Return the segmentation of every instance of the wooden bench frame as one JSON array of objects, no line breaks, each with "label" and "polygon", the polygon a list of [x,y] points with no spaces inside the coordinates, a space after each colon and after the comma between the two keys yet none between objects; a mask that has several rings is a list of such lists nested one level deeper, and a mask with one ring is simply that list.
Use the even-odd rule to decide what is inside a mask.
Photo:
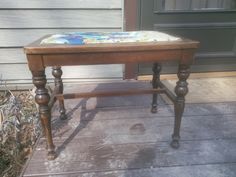
[{"label": "wooden bench frame", "polygon": [[[47,143],[48,157],[49,160],[55,159],[56,155],[55,148],[53,141],[51,129],[51,108],[57,99],[59,102],[61,119],[66,119],[66,111],[64,105],[64,99],[68,99],[82,97],[109,96],[128,95],[153,93],[152,107],[151,111],[154,113],[157,112],[157,97],[158,93],[163,93],[167,95],[174,104],[175,115],[174,132],[173,131],[171,146],[175,148],[179,148],[180,132],[180,128],[181,120],[185,105],[185,96],[188,91],[187,82],[190,72],[189,68],[193,61],[194,53],[199,43],[195,41],[184,39],[177,41],[138,43],[100,44],[78,45],[40,45],[41,39],[29,45],[24,48],[28,61],[28,65],[33,77],[33,84],[37,87],[35,99],[39,107],[39,114]],[[110,92],[98,92],[74,94],[63,94],[63,83],[61,78],[62,74],[61,66],[82,65],[108,64],[141,63],[143,62],[153,62],[153,77],[152,81],[153,89],[133,90]],[[176,85],[175,90],[175,94],[166,88],[164,84],[160,81],[161,63],[169,61],[177,61],[179,66],[178,73],[177,73],[179,80]],[[55,78],[55,86],[54,93],[50,98],[48,91],[45,87],[47,82],[45,72],[45,68],[50,66],[53,68],[52,74]]]}]

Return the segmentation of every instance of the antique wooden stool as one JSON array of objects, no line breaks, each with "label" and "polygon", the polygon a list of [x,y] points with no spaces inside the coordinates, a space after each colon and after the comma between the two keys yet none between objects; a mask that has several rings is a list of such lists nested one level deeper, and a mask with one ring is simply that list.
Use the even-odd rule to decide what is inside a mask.
[{"label": "antique wooden stool", "polygon": [[[180,130],[181,120],[185,105],[185,96],[188,91],[187,83],[186,81],[189,76],[190,72],[189,68],[193,60],[194,53],[199,43],[188,39],[183,39],[179,37],[175,37],[164,33],[152,31],[138,31],[134,32],[112,32],[108,33],[84,32],[79,32],[51,35],[46,36],[27,46],[24,49],[27,56],[29,68],[33,76],[33,84],[37,87],[35,99],[39,107],[39,113],[43,129],[46,137],[48,154],[48,160],[56,158],[55,148],[53,141],[51,129],[51,108],[57,99],[59,102],[61,119],[66,119],[66,113],[64,105],[64,99],[84,97],[105,96],[140,94],[153,94],[152,105],[151,112],[157,113],[157,97],[158,93],[163,93],[167,95],[174,104],[175,115],[174,132],[173,131],[171,146],[175,148],[179,148]],[[61,78],[62,74],[61,66],[80,65],[109,64],[136,63],[142,62],[153,62],[153,76],[152,83],[153,89],[145,89],[110,92],[104,91],[105,92],[82,93],[78,94],[74,93],[68,94],[63,94],[63,83]],[[175,94],[168,90],[166,86],[160,81],[161,63],[168,61],[178,61],[178,76],[179,80],[175,88]],[[53,67],[52,73],[55,78],[55,89],[50,99],[48,91],[45,87],[47,82],[45,72],[45,68],[49,66]]]}]

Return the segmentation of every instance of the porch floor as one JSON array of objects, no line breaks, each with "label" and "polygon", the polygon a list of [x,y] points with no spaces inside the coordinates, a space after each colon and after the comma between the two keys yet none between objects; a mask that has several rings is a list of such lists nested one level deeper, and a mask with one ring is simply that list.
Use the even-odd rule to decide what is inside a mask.
[{"label": "porch floor", "polygon": [[[181,135],[180,148],[176,150],[170,147],[171,135],[173,130],[174,116],[173,104],[162,94],[159,98],[159,106],[157,115],[150,113],[151,95],[131,96],[100,98],[66,100],[66,104],[68,119],[64,121],[58,120],[58,106],[56,103],[53,109],[53,131],[54,141],[57,148],[58,157],[53,161],[47,161],[44,138],[41,138],[37,145],[32,157],[27,163],[23,176],[25,177],[36,176],[50,176],[61,177],[65,176],[74,177],[187,177],[236,177],[236,77],[227,77],[225,78],[189,79],[189,93],[186,99],[186,105],[181,128]],[[133,82],[99,83],[65,86],[65,92],[80,90],[83,91],[106,89],[111,90],[122,88],[152,87],[149,82]],[[170,87],[175,87],[175,80],[167,81],[164,82]]]}]

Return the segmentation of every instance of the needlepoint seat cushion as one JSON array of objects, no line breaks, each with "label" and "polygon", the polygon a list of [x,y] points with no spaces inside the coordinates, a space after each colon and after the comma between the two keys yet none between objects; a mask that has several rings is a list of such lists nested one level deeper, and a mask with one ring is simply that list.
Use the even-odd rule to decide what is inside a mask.
[{"label": "needlepoint seat cushion", "polygon": [[180,38],[166,34],[161,32],[153,31],[134,31],[130,32],[75,32],[56,34],[50,36],[43,39],[40,43],[41,45],[48,44],[58,44],[79,45],[94,44],[111,43],[120,43],[147,42],[151,42],[172,41],[176,41],[180,40]]}]

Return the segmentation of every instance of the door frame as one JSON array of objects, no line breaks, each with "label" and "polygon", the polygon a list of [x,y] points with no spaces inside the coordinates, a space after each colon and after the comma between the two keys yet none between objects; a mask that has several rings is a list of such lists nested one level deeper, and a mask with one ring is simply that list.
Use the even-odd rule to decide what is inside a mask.
[{"label": "door frame", "polygon": [[[124,20],[124,24],[123,24],[125,32],[126,31],[132,31],[139,30],[140,28],[139,15],[140,17],[140,0],[124,0]],[[138,73],[138,64],[130,63],[126,63],[124,69],[123,79],[137,79]]]}]

